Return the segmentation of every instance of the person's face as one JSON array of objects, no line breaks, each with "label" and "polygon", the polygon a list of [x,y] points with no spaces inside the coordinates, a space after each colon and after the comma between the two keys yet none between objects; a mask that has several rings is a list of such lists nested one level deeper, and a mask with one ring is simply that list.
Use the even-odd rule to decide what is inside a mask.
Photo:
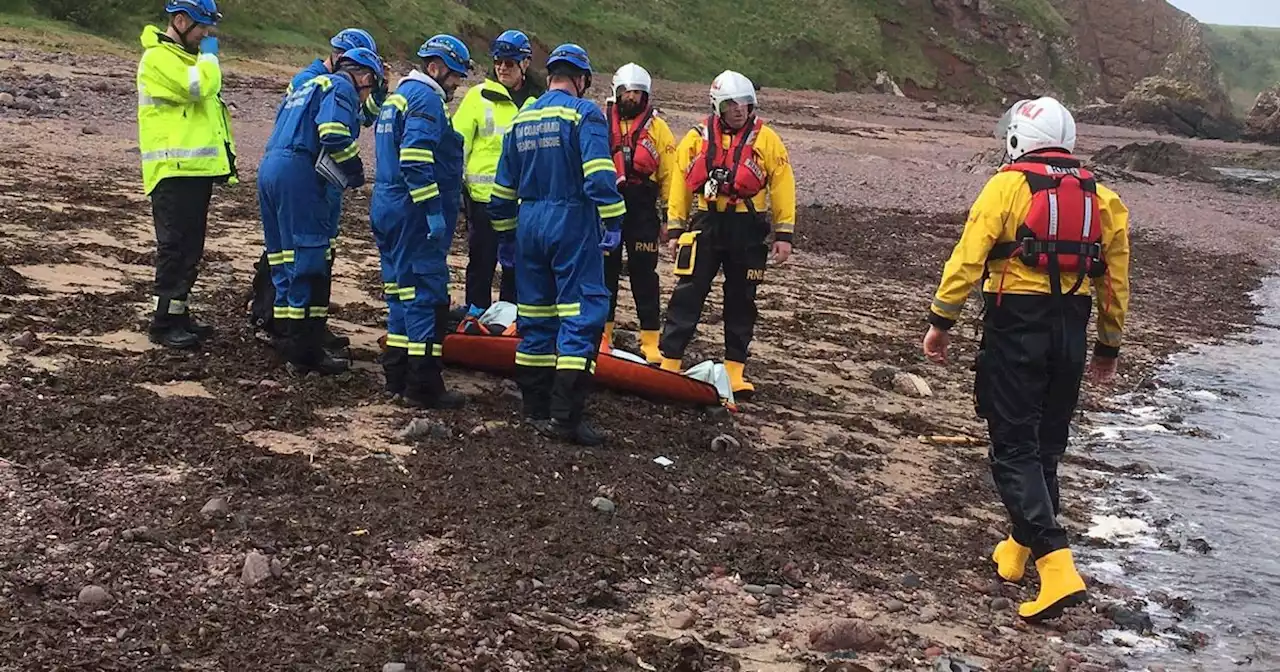
[{"label": "person's face", "polygon": [[371,95],[377,83],[377,77],[371,72],[366,71],[358,75],[353,78],[357,86],[361,103],[364,104]]},{"label": "person's face", "polygon": [[513,59],[501,58],[494,61],[495,72],[500,83],[507,87],[514,88],[520,86],[530,62],[528,59],[517,61]]},{"label": "person's face", "polygon": [[730,128],[735,130],[741,128],[745,123],[749,113],[747,104],[737,101],[730,100],[721,103],[720,109],[722,118]]},{"label": "person's face", "polygon": [[332,65],[336,64],[345,52],[342,50],[336,49],[331,50],[331,55],[328,62]]},{"label": "person's face", "polygon": [[453,95],[463,79],[461,75],[455,71],[450,70],[443,62],[437,59],[428,64],[428,75],[432,77],[441,87],[445,92],[447,98],[451,99]]},{"label": "person's face", "polygon": [[216,33],[215,26],[196,23],[191,17],[184,13],[179,13],[174,16],[174,25],[180,35],[184,35],[184,46],[191,50],[197,49],[202,38]]}]

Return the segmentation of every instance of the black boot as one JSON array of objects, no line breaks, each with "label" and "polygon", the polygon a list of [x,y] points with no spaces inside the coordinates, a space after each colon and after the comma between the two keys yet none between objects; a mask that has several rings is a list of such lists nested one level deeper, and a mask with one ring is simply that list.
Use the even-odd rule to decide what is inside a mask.
[{"label": "black boot", "polygon": [[556,370],[551,393],[551,421],[535,424],[536,430],[546,436],[590,447],[603,445],[605,438],[602,434],[583,419],[586,399],[589,393],[592,374],[584,370]]},{"label": "black boot", "polygon": [[186,314],[173,315],[169,314],[170,298],[161,298],[157,300],[157,305],[148,334],[150,342],[172,349],[191,349],[199,346],[200,342],[198,337],[185,328]]},{"label": "black boot", "polygon": [[407,375],[403,396],[405,404],[417,408],[450,410],[464,407],[467,399],[457,392],[446,390],[438,358],[430,356],[408,356]]},{"label": "black boot", "polygon": [[517,365],[515,379],[522,392],[523,408],[524,417],[530,421],[548,421],[551,416],[551,391],[555,377],[555,369],[546,367],[534,367]]},{"label": "black boot", "polygon": [[329,329],[326,322],[326,325],[323,336],[323,348],[331,353],[341,352],[350,347],[350,339],[345,336],[341,336],[336,334]]},{"label": "black boot", "polygon": [[287,358],[292,369],[301,374],[315,372],[321,375],[336,375],[348,371],[350,367],[349,360],[335,358],[322,347],[325,322],[323,318],[308,318],[303,320],[293,320],[291,326],[293,333],[288,348],[289,354]]},{"label": "black boot", "polygon": [[381,363],[383,368],[385,380],[384,391],[393,398],[400,397],[404,394],[408,372],[408,356],[406,348],[390,347],[381,354]]},{"label": "black boot", "polygon": [[180,317],[184,329],[196,336],[196,338],[202,342],[208,340],[213,337],[216,331],[213,326],[203,323],[197,320],[188,312]]}]

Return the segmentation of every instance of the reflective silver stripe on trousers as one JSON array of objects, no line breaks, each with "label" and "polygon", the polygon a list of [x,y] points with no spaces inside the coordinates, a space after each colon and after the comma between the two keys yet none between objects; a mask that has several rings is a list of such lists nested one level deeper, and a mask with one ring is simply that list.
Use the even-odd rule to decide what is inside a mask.
[{"label": "reflective silver stripe on trousers", "polygon": [[188,66],[188,91],[192,100],[199,100],[201,96],[200,77],[200,73],[197,66]]},{"label": "reflective silver stripe on trousers", "polygon": [[204,147],[193,149],[165,149],[146,152],[141,154],[141,161],[157,161],[171,159],[200,158],[210,158],[219,156],[219,148],[215,147]]}]

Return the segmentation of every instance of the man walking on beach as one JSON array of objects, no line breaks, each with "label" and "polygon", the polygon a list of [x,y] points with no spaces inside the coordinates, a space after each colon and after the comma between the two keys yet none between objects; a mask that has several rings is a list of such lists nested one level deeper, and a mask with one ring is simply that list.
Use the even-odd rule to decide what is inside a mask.
[{"label": "man walking on beach", "polygon": [[1091,289],[1095,286],[1098,310],[1097,341],[1088,370],[1092,379],[1103,384],[1114,378],[1129,295],[1128,211],[1116,194],[1098,183],[1073,155],[1076,127],[1069,111],[1053,98],[1019,101],[1005,115],[996,131],[1005,141],[1009,162],[986,185],[971,209],[963,232],[945,268],[929,314],[930,327],[922,345],[927,358],[945,364],[950,333],[974,284],[984,279],[984,331],[976,363],[976,411],[989,422],[991,472],[1012,524],[1011,536],[997,545],[992,558],[1002,579],[1020,582],[1028,559],[1034,557],[1041,583],[1036,600],[1019,605],[1019,615],[1030,622],[1057,618],[1065,608],[1087,601],[1086,587],[1075,567],[1065,531],[1061,524],[1057,467],[1065,451],[1085,366]]}]

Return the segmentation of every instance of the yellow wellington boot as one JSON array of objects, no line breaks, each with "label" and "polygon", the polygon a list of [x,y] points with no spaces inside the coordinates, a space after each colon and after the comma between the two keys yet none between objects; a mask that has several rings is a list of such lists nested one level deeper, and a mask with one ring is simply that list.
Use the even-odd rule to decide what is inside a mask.
[{"label": "yellow wellington boot", "polygon": [[609,353],[612,349],[612,339],[614,326],[614,322],[605,322],[603,334],[599,350],[600,353]]},{"label": "yellow wellington boot", "polygon": [[1011,536],[997,544],[990,559],[997,565],[997,574],[1006,581],[1015,583],[1020,582],[1024,575],[1026,564],[1031,554],[1030,548],[1018,544]]},{"label": "yellow wellington boot", "polygon": [[659,350],[659,342],[660,332],[656,330],[642,330],[640,333],[640,347],[642,355],[645,357],[649,364],[659,364],[664,360]]},{"label": "yellow wellington boot", "polygon": [[661,370],[680,373],[682,369],[682,360],[663,357],[661,361]]},{"label": "yellow wellington boot", "polygon": [[747,399],[753,394],[755,389],[753,385],[744,379],[744,370],[745,364],[741,362],[725,361],[724,365],[730,378],[731,386],[735,399],[740,398]]},{"label": "yellow wellington boot", "polygon": [[1036,601],[1019,604],[1019,616],[1028,621],[1035,622],[1052,619],[1059,617],[1065,608],[1082,604],[1088,600],[1085,583],[1075,568],[1071,551],[1067,548],[1049,554],[1037,560],[1036,564],[1041,583]]}]

